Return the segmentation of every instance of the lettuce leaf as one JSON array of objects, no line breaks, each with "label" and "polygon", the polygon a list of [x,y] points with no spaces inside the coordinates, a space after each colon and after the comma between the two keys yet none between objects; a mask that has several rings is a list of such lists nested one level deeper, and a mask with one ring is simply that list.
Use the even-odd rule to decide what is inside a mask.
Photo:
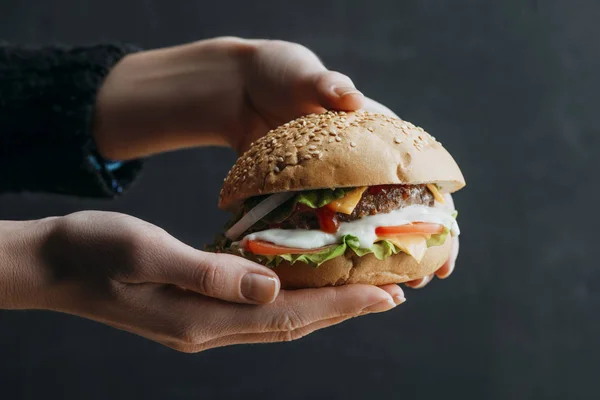
[{"label": "lettuce leaf", "polygon": [[[444,231],[440,234],[436,234],[431,236],[429,240],[428,238],[427,244],[427,247],[439,246],[444,244],[450,231],[449,230],[448,228],[444,227]],[[453,218],[456,219],[459,212],[455,211],[454,211],[452,215]]]}]

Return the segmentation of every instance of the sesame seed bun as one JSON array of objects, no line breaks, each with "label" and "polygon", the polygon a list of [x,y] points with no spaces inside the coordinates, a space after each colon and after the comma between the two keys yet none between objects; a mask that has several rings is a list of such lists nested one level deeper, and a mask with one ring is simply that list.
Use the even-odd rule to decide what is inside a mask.
[{"label": "sesame seed bun", "polygon": [[250,197],[278,192],[328,188],[367,186],[387,184],[412,184],[435,183],[445,192],[451,193],[465,186],[465,180],[455,161],[439,142],[421,128],[400,119],[364,111],[350,113],[330,111],[322,114],[312,114],[287,123],[272,131],[252,144],[249,150],[238,159],[226,178],[220,194],[219,208],[234,211],[245,200]]},{"label": "sesame seed bun", "polygon": [[282,289],[289,289],[312,288],[358,283],[364,284],[381,285],[406,282],[424,277],[433,273],[450,258],[452,239],[449,235],[448,238],[443,245],[429,248],[420,263],[406,253],[399,253],[380,261],[372,254],[359,257],[353,251],[349,250],[342,256],[330,260],[316,268],[312,266],[299,262],[292,265],[288,262],[283,262],[274,269],[280,280]]}]

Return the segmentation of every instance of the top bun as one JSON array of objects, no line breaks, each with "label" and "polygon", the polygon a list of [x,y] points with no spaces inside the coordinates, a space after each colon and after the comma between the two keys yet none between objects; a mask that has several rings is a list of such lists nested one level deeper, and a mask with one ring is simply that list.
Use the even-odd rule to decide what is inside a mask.
[{"label": "top bun", "polygon": [[252,144],[250,148],[238,159],[226,178],[220,194],[219,208],[233,211],[246,199],[254,196],[287,191],[381,185],[386,184],[414,184],[435,183],[445,192],[451,193],[465,186],[464,177],[451,155],[430,135],[421,128],[401,119],[364,111],[350,112],[328,112],[321,114],[313,114],[299,118],[272,130]]}]

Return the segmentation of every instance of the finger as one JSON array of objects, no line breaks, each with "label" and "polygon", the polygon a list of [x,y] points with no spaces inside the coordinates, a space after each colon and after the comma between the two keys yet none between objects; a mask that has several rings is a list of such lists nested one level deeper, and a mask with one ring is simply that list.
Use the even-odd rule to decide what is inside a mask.
[{"label": "finger", "polygon": [[[263,43],[255,59],[259,61],[256,70],[257,74],[256,78],[250,79],[248,84],[252,93],[256,93],[258,100],[257,104],[264,105],[262,112],[269,111],[268,115],[276,115],[283,119],[288,120],[311,113],[319,113],[329,109],[349,111],[359,109],[362,105],[364,96],[357,90],[353,82],[346,76],[340,73],[328,70],[314,53],[306,47],[297,44],[279,41],[271,41]],[[255,82],[260,83],[261,87],[254,87]]]},{"label": "finger", "polygon": [[353,111],[361,108],[364,101],[364,96],[355,86],[351,79],[347,76],[338,72],[332,71],[325,71],[315,76],[312,83],[314,92],[318,101],[325,109],[329,109],[345,111]]},{"label": "finger", "polygon": [[255,333],[290,331],[304,327],[318,321],[349,315],[356,315],[367,312],[383,312],[393,309],[396,305],[393,298],[386,291],[374,286],[357,284],[333,287],[287,291],[282,291],[273,303],[259,307],[252,307],[214,302],[210,307],[210,318],[214,321],[215,325],[220,327],[218,334]]},{"label": "finger", "polygon": [[264,304],[272,302],[276,297],[280,288],[280,283],[276,274],[270,269],[243,258],[231,255],[203,252],[186,245],[165,233],[157,240],[142,244],[144,250],[139,254],[144,259],[136,261],[141,264],[140,271],[129,283],[153,283],[173,285],[189,290],[202,295],[230,302],[256,304]]},{"label": "finger", "polygon": [[420,289],[426,286],[432,279],[434,275],[432,274],[416,280],[406,282],[406,286],[407,286],[413,289]]},{"label": "finger", "polygon": [[320,321],[318,321],[303,327],[290,331],[249,334],[235,334],[211,340],[199,345],[183,346],[183,350],[180,344],[171,342],[166,345],[190,353],[195,353],[206,350],[225,346],[245,344],[260,344],[265,343],[288,342],[298,340],[316,331],[336,325],[354,317],[355,316],[343,316]]},{"label": "finger", "polygon": [[279,292],[280,284],[278,277],[272,270],[243,258],[225,254],[217,254],[202,252],[194,250],[189,255],[189,259],[182,259],[172,267],[162,269],[162,278],[160,283],[173,284],[202,295],[229,302],[253,304],[266,304],[274,301]]},{"label": "finger", "polygon": [[400,305],[406,301],[405,295],[403,291],[399,285],[393,284],[388,284],[390,285],[379,286],[382,290],[386,291],[393,299],[396,305]]}]

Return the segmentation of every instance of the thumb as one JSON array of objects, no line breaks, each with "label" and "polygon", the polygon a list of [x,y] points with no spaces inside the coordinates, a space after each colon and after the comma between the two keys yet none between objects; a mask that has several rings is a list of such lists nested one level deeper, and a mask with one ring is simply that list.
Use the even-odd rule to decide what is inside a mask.
[{"label": "thumb", "polygon": [[186,255],[166,268],[160,268],[156,278],[162,283],[175,285],[202,295],[230,302],[253,304],[266,304],[274,301],[280,291],[280,282],[276,274],[268,268],[234,255],[209,253],[190,248]]},{"label": "thumb", "polygon": [[269,41],[263,43],[260,47],[257,55],[254,59],[258,61],[254,70],[258,74],[248,81],[249,88],[257,97],[259,104],[267,105],[270,112],[287,121],[296,117],[314,112],[322,112],[326,109],[348,111],[359,110],[363,105],[364,96],[358,91],[350,78],[343,74],[327,69],[315,53],[301,45],[278,41]]},{"label": "thumb", "polygon": [[312,80],[313,90],[320,105],[327,109],[347,111],[352,111],[360,109],[364,103],[364,97],[362,93],[356,89],[355,85],[349,77],[336,71],[325,71],[316,75]]}]

